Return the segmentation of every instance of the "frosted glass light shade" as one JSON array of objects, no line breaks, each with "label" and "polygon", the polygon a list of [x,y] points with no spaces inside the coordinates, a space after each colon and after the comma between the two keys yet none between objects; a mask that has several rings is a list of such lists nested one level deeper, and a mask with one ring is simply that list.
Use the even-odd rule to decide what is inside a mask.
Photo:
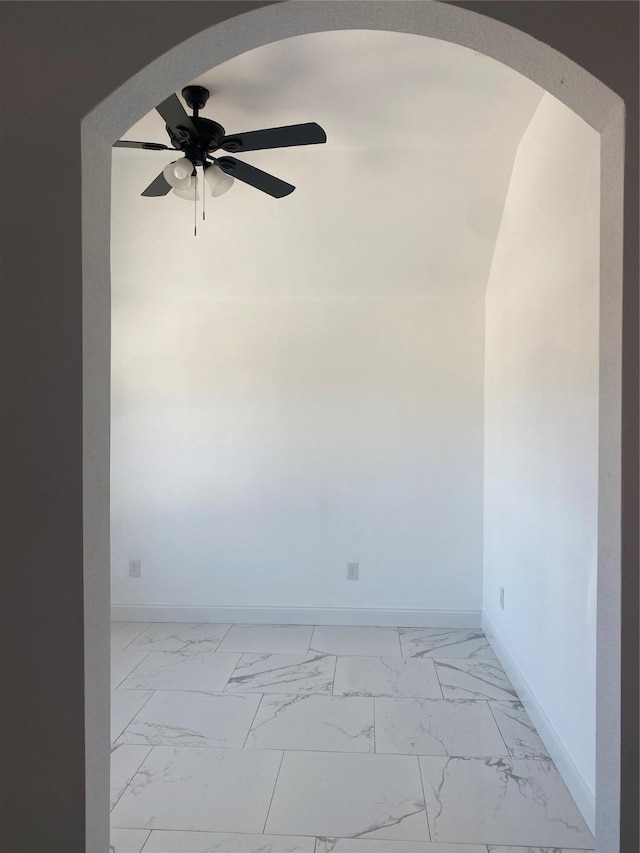
[{"label": "frosted glass light shade", "polygon": [[186,182],[186,186],[181,186],[172,190],[173,194],[180,198],[190,201],[199,200],[200,197],[197,191],[196,182],[193,177],[189,177]]},{"label": "frosted glass light shade", "polygon": [[234,182],[233,177],[225,173],[216,165],[212,163],[205,171],[205,179],[210,188],[211,195],[218,198],[230,189]]},{"label": "frosted glass light shade", "polygon": [[168,164],[163,170],[163,174],[168,183],[175,189],[189,189],[193,169],[193,164],[186,158]]}]

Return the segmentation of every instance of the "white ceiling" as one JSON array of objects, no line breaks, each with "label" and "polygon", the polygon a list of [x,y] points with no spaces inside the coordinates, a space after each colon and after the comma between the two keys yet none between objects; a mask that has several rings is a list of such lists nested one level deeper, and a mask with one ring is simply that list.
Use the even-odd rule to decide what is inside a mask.
[{"label": "white ceiling", "polygon": [[[517,146],[540,101],[544,91],[514,71],[468,48],[420,36],[376,31],[339,31],[299,36],[256,49],[214,68],[194,81],[213,92],[202,115],[217,120],[230,133],[316,120],[327,131],[327,144],[244,154],[243,159],[297,186],[295,193],[278,201],[238,181],[223,198],[206,198],[207,221],[203,223],[198,205],[198,238],[193,238],[194,206],[169,194],[166,198],[140,198],[140,193],[172,157],[166,152],[113,149],[112,268],[115,295],[178,299],[317,297],[340,298],[384,297],[483,292]],[[167,142],[163,121],[155,110],[140,120],[123,138]]]}]

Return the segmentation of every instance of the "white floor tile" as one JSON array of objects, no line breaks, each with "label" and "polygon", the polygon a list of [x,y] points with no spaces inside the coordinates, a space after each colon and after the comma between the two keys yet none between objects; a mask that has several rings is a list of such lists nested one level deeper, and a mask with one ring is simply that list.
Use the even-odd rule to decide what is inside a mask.
[{"label": "white floor tile", "polygon": [[113,806],[150,752],[150,746],[132,746],[124,745],[112,747],[110,757],[110,806]]},{"label": "white floor tile", "polygon": [[436,671],[441,685],[444,698],[453,699],[475,699],[518,700],[517,694],[497,660],[460,660],[435,660]]},{"label": "white floor tile", "polygon": [[576,848],[592,846],[593,838],[553,764],[549,762],[498,758],[489,759],[421,757],[419,761],[422,771],[430,828],[434,840],[461,843],[473,843],[552,846]]},{"label": "white floor tile", "polygon": [[122,690],[111,690],[111,744],[115,742],[138,712],[153,694],[153,691]]},{"label": "white floor tile", "polygon": [[486,845],[462,845],[432,842],[388,841],[348,838],[318,838],[315,853],[486,853]]},{"label": "white floor tile", "polygon": [[270,809],[265,832],[277,834],[293,834],[347,837],[365,834],[369,837],[392,840],[429,840],[421,781],[416,757],[400,756],[334,753],[326,752],[286,752],[283,760]]},{"label": "white floor tile", "polygon": [[125,689],[182,690],[222,691],[240,658],[240,654],[226,654],[214,652],[193,652],[187,650],[178,652],[147,652],[143,661],[120,686]]},{"label": "white floor tile", "polygon": [[112,653],[115,651],[121,651],[148,627],[149,623],[145,622],[110,622],[111,646]]},{"label": "white floor tile", "polygon": [[409,657],[436,657],[449,659],[460,658],[495,658],[495,654],[481,629],[462,629],[458,630],[434,628],[400,628],[399,633],[403,656]]},{"label": "white floor tile", "polygon": [[482,633],[476,630],[342,626],[250,625],[112,622],[112,741],[112,853],[426,853],[593,853],[593,839],[508,679]]},{"label": "white floor tile", "polygon": [[112,811],[111,822],[113,826],[136,828],[262,833],[282,756],[280,751],[158,746],[154,748]]},{"label": "white floor tile", "polygon": [[510,757],[528,759],[550,759],[550,756],[525,710],[518,703],[498,702],[489,702],[490,706],[503,738],[508,748]]},{"label": "white floor tile", "polygon": [[143,853],[314,853],[315,838],[311,837],[238,834],[231,833],[183,832],[153,830]]},{"label": "white floor tile", "polygon": [[330,694],[332,688],[336,657],[318,654],[304,655],[274,654],[243,654],[240,661],[225,687],[225,692],[293,693],[297,694],[318,693]]},{"label": "white floor tile", "polygon": [[219,651],[266,654],[270,653],[299,654],[304,655],[308,653],[310,640],[313,630],[313,626],[283,625],[251,625],[235,624],[231,628],[219,647]]},{"label": "white floor tile", "polygon": [[333,695],[364,696],[372,696],[442,698],[442,694],[432,661],[388,657],[338,657]]},{"label": "white floor tile", "polygon": [[445,700],[377,698],[375,702],[375,733],[377,753],[473,756],[508,756],[508,751],[487,703],[468,700]]},{"label": "white floor tile", "polygon": [[222,693],[210,693],[199,691],[157,691],[131,722],[119,739],[118,743],[158,745],[227,747],[242,748],[260,701],[260,695],[230,695]]},{"label": "white floor tile", "polygon": [[489,853],[594,853],[594,848],[586,848],[575,849],[577,848],[544,847],[502,846],[488,845],[488,849]]},{"label": "white floor tile", "polygon": [[309,695],[264,695],[247,740],[245,747],[267,749],[361,752],[374,752],[374,716],[373,699],[364,697],[339,697],[307,694]]},{"label": "white floor tile", "polygon": [[116,689],[121,683],[147,656],[147,652],[135,650],[126,649],[111,652],[111,688]]},{"label": "white floor tile", "polygon": [[213,623],[152,623],[132,641],[129,648],[145,651],[178,651],[187,648],[191,651],[215,651],[231,627],[231,624]]},{"label": "white floor tile", "polygon": [[316,626],[311,641],[311,650],[336,655],[387,656],[402,656],[398,634],[398,629],[385,627],[347,626]]},{"label": "white floor tile", "polygon": [[139,853],[149,836],[149,831],[145,830],[129,829],[112,829],[110,833],[110,840],[109,853]]}]

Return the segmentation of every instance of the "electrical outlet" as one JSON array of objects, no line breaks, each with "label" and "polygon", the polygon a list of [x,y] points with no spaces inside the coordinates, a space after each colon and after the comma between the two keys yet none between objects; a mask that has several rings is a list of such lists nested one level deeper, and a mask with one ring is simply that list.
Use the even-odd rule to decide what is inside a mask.
[{"label": "electrical outlet", "polygon": [[358,580],[359,570],[359,563],[355,562],[347,563],[347,579],[352,580]]},{"label": "electrical outlet", "polygon": [[504,588],[500,586],[500,605],[501,609],[504,609]]},{"label": "electrical outlet", "polygon": [[133,560],[129,562],[129,576],[134,577],[141,577],[141,560]]}]

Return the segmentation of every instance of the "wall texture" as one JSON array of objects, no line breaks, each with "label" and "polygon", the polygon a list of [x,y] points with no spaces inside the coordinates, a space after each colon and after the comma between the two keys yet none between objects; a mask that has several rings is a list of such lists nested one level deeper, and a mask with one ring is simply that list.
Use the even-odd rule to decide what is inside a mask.
[{"label": "wall texture", "polygon": [[[586,123],[548,94],[543,99],[518,148],[486,296],[485,435],[485,499],[484,610],[500,642],[504,645],[586,786],[585,796],[575,795],[593,825],[595,798],[595,705],[598,484],[598,418],[600,137]],[[499,605],[501,586],[504,590],[504,610]],[[567,758],[560,756],[561,770]]]},{"label": "wall texture", "polygon": [[[118,300],[113,319],[112,447],[112,604],[288,607],[339,607],[479,611],[481,606],[482,525],[482,370],[484,313],[482,296],[438,295],[420,298],[268,298],[152,301]],[[128,578],[128,560],[142,559],[142,578]],[[347,561],[361,564],[358,583],[346,580]]]}]

